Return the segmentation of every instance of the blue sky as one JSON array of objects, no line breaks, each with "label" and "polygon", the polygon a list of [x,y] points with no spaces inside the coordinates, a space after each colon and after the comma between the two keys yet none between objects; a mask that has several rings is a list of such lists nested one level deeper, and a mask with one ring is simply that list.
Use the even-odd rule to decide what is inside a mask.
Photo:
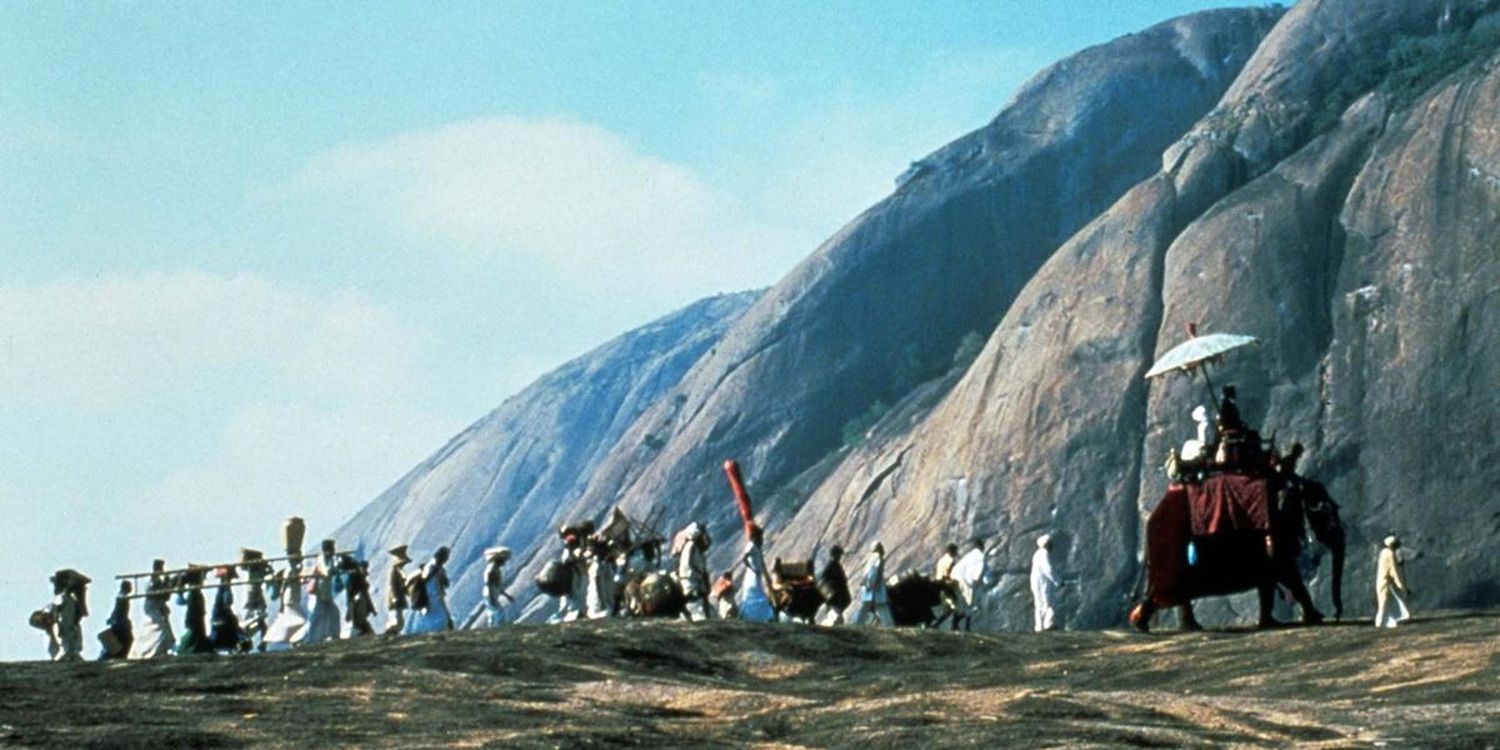
[{"label": "blue sky", "polygon": [[23,626],[25,612],[46,602],[48,571],[74,565],[96,577],[90,633],[103,626],[112,573],[144,567],[158,554],[175,563],[231,558],[242,543],[274,549],[281,518],[299,512],[321,536],[461,429],[550,367],[703,295],[771,284],[858,211],[887,194],[908,162],[987,121],[1036,69],[1079,49],[1215,3],[1017,0],[962,3],[423,3],[402,4],[14,3],[0,9],[0,410],[0,659],[40,656],[42,638]]}]

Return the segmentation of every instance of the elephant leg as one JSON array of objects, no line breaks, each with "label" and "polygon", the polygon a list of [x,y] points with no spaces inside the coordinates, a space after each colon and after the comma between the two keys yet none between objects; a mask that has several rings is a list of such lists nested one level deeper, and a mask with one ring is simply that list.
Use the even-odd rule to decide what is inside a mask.
[{"label": "elephant leg", "polygon": [[1179,606],[1179,619],[1182,630],[1186,632],[1197,632],[1203,629],[1201,625],[1196,619],[1192,606],[1190,602],[1186,602]]},{"label": "elephant leg", "polygon": [[1290,564],[1283,567],[1282,583],[1288,590],[1302,611],[1302,619],[1305,624],[1318,624],[1324,620],[1324,616],[1316,607],[1309,592],[1297,571],[1294,564]]},{"label": "elephant leg", "polygon": [[1336,545],[1330,546],[1333,553],[1332,560],[1331,583],[1331,595],[1334,607],[1334,620],[1341,620],[1343,611],[1342,600],[1342,582],[1344,567],[1345,550],[1343,540],[1339,539]]},{"label": "elephant leg", "polygon": [[1275,582],[1266,582],[1257,587],[1259,602],[1259,619],[1258,628],[1271,628],[1281,626],[1280,622],[1274,619],[1272,613],[1276,586]]}]

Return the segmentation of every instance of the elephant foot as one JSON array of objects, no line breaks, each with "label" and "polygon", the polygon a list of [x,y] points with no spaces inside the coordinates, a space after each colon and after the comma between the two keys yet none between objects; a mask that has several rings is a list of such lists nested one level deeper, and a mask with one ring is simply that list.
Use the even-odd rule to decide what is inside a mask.
[{"label": "elephant foot", "polygon": [[1285,624],[1273,618],[1262,618],[1259,622],[1257,627],[1262,630],[1273,629],[1284,627]]},{"label": "elephant foot", "polygon": [[1140,632],[1145,633],[1150,632],[1150,621],[1151,617],[1154,613],[1154,608],[1147,603],[1143,602],[1135,606],[1131,611],[1128,618],[1131,625]]},{"label": "elephant foot", "polygon": [[1182,622],[1181,629],[1185,632],[1200,632],[1204,629],[1197,620],[1193,618],[1190,618]]},{"label": "elephant foot", "polygon": [[1303,624],[1308,625],[1317,625],[1323,623],[1325,619],[1324,615],[1316,609],[1312,609],[1304,612],[1302,620]]}]

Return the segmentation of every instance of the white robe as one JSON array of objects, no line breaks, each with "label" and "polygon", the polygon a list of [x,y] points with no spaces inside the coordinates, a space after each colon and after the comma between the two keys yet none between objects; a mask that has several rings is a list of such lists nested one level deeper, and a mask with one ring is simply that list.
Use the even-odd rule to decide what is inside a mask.
[{"label": "white robe", "polygon": [[315,569],[317,575],[313,580],[311,588],[312,611],[308,617],[306,627],[299,642],[304,645],[329,640],[337,640],[340,636],[341,626],[340,611],[336,601],[334,589],[334,562],[332,556],[323,556],[319,561]]},{"label": "white robe", "polygon": [[984,551],[975,547],[959,558],[952,569],[952,578],[956,582],[959,595],[956,609],[959,615],[969,615],[979,607],[978,597],[983,588],[987,565]]},{"label": "white robe", "polygon": [[[1375,622],[1376,627],[1396,627],[1398,623],[1410,618],[1410,610],[1405,598],[1406,587],[1400,557],[1393,548],[1383,548],[1378,556],[1376,593],[1377,597],[1377,611]],[[1390,607],[1393,602],[1395,607]]]},{"label": "white robe", "polygon": [[578,620],[583,614],[589,588],[588,566],[580,551],[565,548],[560,559],[561,564],[568,567],[571,571],[569,592],[560,599],[558,611],[551,621],[568,622]]},{"label": "white robe", "polygon": [[1056,625],[1055,616],[1055,603],[1059,582],[1053,569],[1049,549],[1039,547],[1033,555],[1030,577],[1030,585],[1034,603],[1034,629],[1038,632],[1055,629]]},{"label": "white robe", "polygon": [[293,644],[300,643],[308,623],[303,601],[302,579],[300,571],[295,570],[286,576],[281,585],[276,616],[271,623],[262,639],[262,643],[268,651],[289,650]]},{"label": "white robe", "polygon": [[753,622],[772,622],[777,618],[765,587],[765,564],[763,554],[760,547],[752,543],[747,545],[741,560],[744,568],[739,587],[739,613],[741,619]]},{"label": "white robe", "polygon": [[82,659],[82,633],[80,612],[81,606],[77,598],[68,594],[60,594],[55,596],[49,608],[54,616],[54,623],[50,631],[49,655],[56,661],[76,661]]},{"label": "white robe", "polygon": [[485,611],[485,617],[482,622],[488,627],[494,628],[503,625],[506,621],[505,599],[502,595],[504,591],[504,582],[503,567],[493,571],[494,582],[490,582],[493,563],[487,563],[485,573],[485,582],[483,596],[483,603]]},{"label": "white robe", "polygon": [[170,655],[175,645],[176,638],[168,618],[169,610],[165,595],[159,597],[151,596],[145,597],[143,606],[144,622],[135,629],[132,647],[129,658],[134,659],[151,659]]},{"label": "white robe", "polygon": [[883,571],[884,560],[882,555],[871,553],[868,559],[865,571],[862,578],[862,586],[859,608],[852,619],[852,624],[858,625],[863,624],[869,619],[873,619],[877,625],[893,626],[893,620],[889,609],[887,587]]},{"label": "white robe", "polygon": [[595,557],[587,565],[588,579],[586,599],[587,607],[586,614],[589,619],[602,619],[612,615],[615,600],[614,567],[611,561],[606,558]]},{"label": "white robe", "polygon": [[407,628],[408,633],[440,632],[451,628],[451,618],[446,601],[446,571],[434,561],[423,567],[424,584],[428,600],[426,609],[412,613]]}]

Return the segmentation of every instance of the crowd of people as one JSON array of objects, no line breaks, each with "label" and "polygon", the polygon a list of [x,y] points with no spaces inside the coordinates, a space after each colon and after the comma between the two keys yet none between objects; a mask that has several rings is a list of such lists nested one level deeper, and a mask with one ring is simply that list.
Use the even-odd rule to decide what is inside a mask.
[{"label": "crowd of people", "polygon": [[[797,618],[825,624],[893,625],[883,544],[872,544],[860,575],[852,580],[844,567],[844,549],[833,545],[815,576],[810,561],[793,565],[764,558],[764,530],[751,524],[734,567],[711,577],[706,558],[713,542],[704,524],[690,523],[671,539],[670,554],[663,554],[664,539],[638,538],[627,543],[585,523],[561,529],[562,554],[537,577],[538,590],[556,599],[552,622],[636,616],[678,617],[692,621],[734,619],[763,623]],[[304,555],[294,549],[286,557],[267,559],[261,550],[245,548],[236,563],[168,570],[164,560],[154,560],[150,572],[121,576],[113,607],[99,638],[102,659],[148,659],[191,654],[232,654],[278,651],[334,639],[374,635],[376,610],[367,561],[325,539],[316,554]],[[449,610],[448,547],[440,547],[415,571],[406,544],[388,550],[391,560],[384,595],[386,614],[383,635],[401,635],[505,624],[515,599],[506,589],[509,548],[484,549],[480,607],[462,623]],[[54,575],[52,603],[33,614],[31,623],[47,633],[51,659],[82,660],[89,577],[69,568]],[[976,539],[962,556],[958,544],[948,544],[929,579],[942,591],[944,615],[955,629],[971,624],[986,567],[984,543]],[[1056,628],[1053,606],[1058,584],[1049,555],[1049,537],[1041,536],[1033,562],[1032,591],[1037,603],[1037,630]],[[812,611],[801,611],[799,592],[812,594]],[[171,619],[174,607],[181,610],[179,631]],[[132,617],[132,602],[142,600],[139,618]]]},{"label": "crowd of people", "polygon": [[[911,575],[891,576],[886,569],[886,550],[878,540],[869,548],[854,596],[841,547],[832,545],[821,569],[814,571],[814,560],[766,563],[763,530],[746,515],[745,543],[732,568],[712,577],[706,560],[713,542],[704,523],[689,523],[668,541],[638,527],[617,511],[602,530],[589,521],[561,528],[561,554],[544,565],[536,579],[537,590],[555,600],[551,623],[615,617],[680,617],[688,620],[735,619],[762,623],[792,619],[838,626],[848,622],[858,625],[943,624],[968,629],[981,606],[979,595],[991,585],[984,541],[976,539],[962,555],[958,544],[945,545],[931,576],[920,576],[932,598],[920,600],[918,617],[901,617],[910,607],[893,607],[892,590],[911,581]],[[332,639],[374,635],[376,608],[367,561],[325,539],[316,555],[301,554],[302,520],[287,521],[287,556],[268,560],[260,550],[245,548],[237,563],[167,570],[165,560],[154,560],[151,572],[122,576],[106,629],[99,634],[103,658],[151,659],[169,655],[280,651]],[[503,546],[484,549],[481,604],[464,622],[456,622],[448,606],[450,548],[438,547],[423,565],[411,572],[407,544],[393,548],[384,598],[387,616],[383,634],[395,635],[503,625],[513,598],[507,591],[505,567],[512,552]],[[1210,424],[1205,407],[1194,412],[1199,434],[1170,455],[1166,469],[1173,482],[1195,481],[1217,467],[1258,462],[1259,436],[1239,419],[1233,387],[1226,387],[1215,424]],[[56,660],[81,660],[89,577],[66,568],[52,576],[53,599],[31,615],[31,624],[47,633],[49,655]],[[1036,632],[1059,628],[1058,597],[1065,583],[1054,565],[1051,534],[1038,535],[1028,571]],[[1392,627],[1410,616],[1398,539],[1387,537],[1377,559],[1377,626]],[[169,618],[173,605],[182,607],[182,632],[176,634]],[[1294,468],[1300,445],[1276,465]],[[132,620],[131,602],[142,598],[141,620]],[[234,588],[245,587],[238,611]],[[144,579],[145,591],[136,593],[136,582]]]}]

